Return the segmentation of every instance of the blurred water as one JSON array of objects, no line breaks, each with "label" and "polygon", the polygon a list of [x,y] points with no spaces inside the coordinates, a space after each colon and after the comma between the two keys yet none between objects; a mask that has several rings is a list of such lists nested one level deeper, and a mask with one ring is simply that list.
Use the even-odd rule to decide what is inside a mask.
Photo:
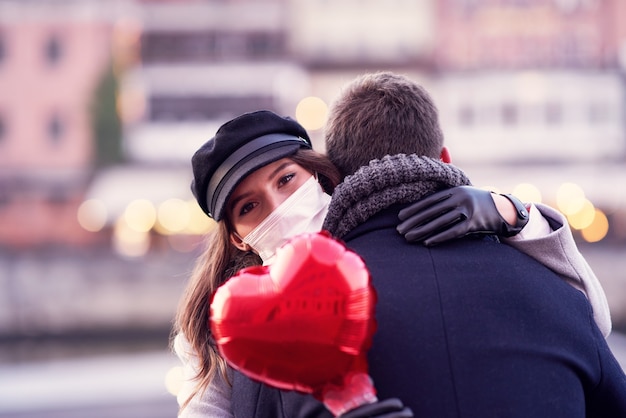
[{"label": "blurred water", "polygon": [[175,398],[166,390],[165,379],[168,370],[180,364],[173,354],[167,351],[149,352],[69,359],[0,365],[0,417],[48,418],[93,417],[148,417],[155,418],[176,416],[177,406]]},{"label": "blurred water", "polygon": [[[0,256],[0,297],[10,304],[0,304],[0,323],[4,332],[0,342],[0,418],[127,418],[156,418],[175,417],[177,409],[175,397],[167,391],[165,380],[167,373],[180,363],[167,349],[168,335],[176,305],[187,277],[191,256],[166,257],[162,255],[142,262],[131,262],[100,254],[92,257],[27,256],[11,257]],[[622,367],[626,370],[626,335],[621,334],[626,328],[626,262],[624,248],[604,245],[582,245],[581,249],[601,281],[609,300],[615,330],[608,341]],[[76,329],[55,339],[53,330]],[[47,333],[37,334],[38,330],[57,326]],[[12,341],[11,330],[23,332]]]},{"label": "blurred water", "polygon": [[[108,418],[112,417],[121,418],[170,418],[176,416],[177,406],[175,398],[167,391],[165,381],[166,373],[180,364],[175,356],[167,350],[67,359],[58,359],[54,361],[37,361],[0,365],[0,418]],[[610,346],[621,365],[626,371],[626,335],[615,332],[608,339]]]}]

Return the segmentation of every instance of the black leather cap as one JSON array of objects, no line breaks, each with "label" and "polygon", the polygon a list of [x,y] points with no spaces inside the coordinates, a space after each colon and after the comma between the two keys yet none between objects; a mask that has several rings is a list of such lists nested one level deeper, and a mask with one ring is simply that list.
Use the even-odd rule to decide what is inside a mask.
[{"label": "black leather cap", "polygon": [[313,148],[310,139],[305,129],[296,121],[288,117],[282,117],[270,111],[263,110],[244,114],[222,125],[214,136],[201,146],[191,158],[194,178],[191,184],[191,190],[203,211],[217,221],[223,219],[225,205],[232,192],[246,176],[257,169],[287,156],[292,155],[300,148]]}]

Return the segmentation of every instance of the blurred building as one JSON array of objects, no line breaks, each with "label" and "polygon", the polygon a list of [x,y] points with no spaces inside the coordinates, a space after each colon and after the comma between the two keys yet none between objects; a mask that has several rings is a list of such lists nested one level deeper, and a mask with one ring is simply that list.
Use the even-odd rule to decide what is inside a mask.
[{"label": "blurred building", "polygon": [[111,20],[104,5],[89,1],[68,2],[62,1],[5,1],[0,2],[0,245],[16,247],[65,244],[80,245],[93,240],[94,236],[87,233],[78,223],[76,214],[92,175],[95,149],[90,111],[93,104],[95,90],[111,58]]},{"label": "blurred building", "polygon": [[[344,83],[359,73],[382,65],[399,70],[407,70],[417,77],[425,77],[432,43],[433,2],[399,1],[394,7],[374,1],[361,2],[292,1],[288,0],[208,1],[193,0],[181,1],[143,0],[136,1],[141,34],[137,65],[125,73],[121,80],[121,116],[124,121],[124,141],[126,154],[132,164],[100,172],[90,188],[87,198],[104,202],[107,214],[107,224],[113,228],[113,240],[122,251],[141,253],[164,236],[170,243],[176,236],[207,231],[197,227],[204,216],[198,209],[189,190],[191,177],[189,158],[201,144],[211,137],[222,123],[243,113],[263,108],[296,117],[307,127],[318,150],[324,151],[319,122],[315,127],[302,121],[311,110],[300,110],[307,98],[317,99],[323,108],[317,110],[323,119],[326,106]],[[153,231],[130,232],[133,226],[124,229],[118,220],[138,199],[151,202],[138,217],[145,219],[173,199],[186,202],[185,212],[190,212],[188,226],[174,231],[161,227],[163,223],[157,214]],[[131,241],[140,242],[143,250],[131,250]],[[361,13],[353,13],[357,6]]]},{"label": "blurred building", "polygon": [[196,204],[190,191],[191,173],[189,166],[191,155],[204,142],[214,135],[218,127],[227,120],[242,113],[263,108],[290,115],[296,103],[307,91],[308,75],[290,59],[287,47],[288,2],[280,0],[244,1],[169,1],[137,0],[137,13],[133,17],[141,31],[136,64],[127,70],[121,79],[120,104],[121,117],[124,122],[124,148],[129,164],[101,171],[90,188],[86,198],[103,203],[106,215],[105,225],[112,230],[113,244],[117,251],[127,255],[140,255],[161,244],[180,250],[189,250],[198,239],[193,238],[213,226]]},{"label": "blurred building", "polygon": [[127,125],[127,146],[131,157],[141,161],[178,161],[187,164],[191,154],[203,142],[210,137],[223,122],[242,113],[263,108],[294,116],[298,105],[303,98],[313,95],[329,102],[344,82],[369,68],[389,67],[420,73],[423,65],[428,65],[432,41],[433,9],[431,1],[401,1],[393,7],[374,1],[348,1],[336,2],[299,0],[179,1],[142,0],[142,29],[141,66],[126,76],[125,88],[136,91],[144,98],[143,113],[137,121]]},{"label": "blurred building", "polygon": [[552,0],[515,2],[497,1],[442,0],[438,2],[437,44],[434,50],[434,63],[438,76],[438,97],[448,141],[461,159],[474,162],[569,162],[623,161],[626,156],[624,70],[622,58],[625,42],[626,4],[619,0]]},{"label": "blurred building", "polygon": [[[328,106],[340,91],[341,87],[358,75],[367,72],[386,70],[402,73],[427,86],[432,86],[432,54],[436,39],[436,0],[409,1],[397,0],[386,2],[371,0],[346,0],[338,2],[319,0],[289,0],[291,11],[288,21],[289,39],[289,51],[291,58],[305,69],[310,78],[309,95],[319,98]],[[322,135],[322,124],[307,128],[313,137],[315,148],[320,151],[325,151]]]},{"label": "blurred building", "polygon": [[[455,163],[461,165],[476,185],[511,192],[528,201],[543,201],[565,211],[572,226],[586,242],[626,243],[626,141],[625,137],[626,3],[618,0],[165,0],[0,0],[0,275],[0,333],[24,335],[130,329],[168,330],[178,297],[202,235],[213,226],[190,195],[190,156],[222,123],[242,113],[264,108],[295,117],[307,128],[317,149],[324,152],[322,128],[328,106],[344,84],[360,73],[384,70],[405,74],[425,86],[438,105],[443,129]],[[621,247],[596,249],[605,277],[613,278],[612,306],[623,306],[622,282],[616,268]],[[121,134],[96,135],[93,107],[107,102],[122,125]],[[78,257],[65,257],[70,252],[25,252],[16,256],[14,249],[56,246],[82,249],[104,244],[95,255],[85,251]],[[118,141],[125,160],[102,165],[103,154]]]},{"label": "blurred building", "polygon": [[[573,173],[570,179],[616,212],[624,210],[625,192],[614,192],[606,174],[595,169],[601,162],[616,183],[625,180],[620,166],[626,160],[624,66],[626,5],[620,0],[544,0],[522,1],[460,0],[341,0],[75,0],[0,0],[0,244],[30,246],[56,242],[74,245],[112,239],[113,247],[127,255],[142,255],[151,248],[186,248],[212,225],[194,204],[190,191],[189,158],[227,119],[262,107],[296,117],[309,130],[316,148],[324,152],[322,127],[327,107],[344,84],[360,73],[387,69],[405,74],[423,84],[433,94],[453,158],[481,183],[493,175],[486,167],[511,166],[506,175],[495,174],[501,185],[514,187],[522,174],[545,182],[555,171]],[[96,166],[97,149],[91,110],[97,88],[113,60],[119,85],[115,103],[123,126],[124,165]],[[626,238],[626,223],[615,222]]]},{"label": "blurred building", "polygon": [[308,76],[300,67],[292,62],[287,50],[288,38],[289,2],[284,0],[230,1],[159,1],[141,0],[141,64],[126,75],[123,88],[144,99],[137,104],[142,110],[128,109],[136,117],[127,123],[125,140],[129,156],[135,161],[188,164],[191,155],[199,145],[211,137],[223,122],[242,113],[263,108],[290,114],[297,101],[306,91]]}]

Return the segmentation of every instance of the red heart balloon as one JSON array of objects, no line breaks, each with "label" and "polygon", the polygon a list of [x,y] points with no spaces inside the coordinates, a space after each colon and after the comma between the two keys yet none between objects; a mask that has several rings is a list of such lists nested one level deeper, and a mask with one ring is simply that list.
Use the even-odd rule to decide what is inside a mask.
[{"label": "red heart balloon", "polygon": [[370,346],[375,327],[374,310],[376,297],[367,268],[361,258],[326,232],[297,236],[277,250],[275,263],[271,266],[246,268],[235,275],[217,290],[212,300],[210,319],[211,329],[221,354],[232,366],[252,378],[281,389],[310,393],[324,402],[336,415],[361,404],[375,400],[375,391],[367,373],[366,353]]}]

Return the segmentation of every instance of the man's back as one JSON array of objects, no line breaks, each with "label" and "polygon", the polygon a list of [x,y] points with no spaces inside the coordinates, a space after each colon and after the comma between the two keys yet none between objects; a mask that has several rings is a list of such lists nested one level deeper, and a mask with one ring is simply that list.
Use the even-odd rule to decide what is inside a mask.
[{"label": "man's back", "polygon": [[585,297],[540,264],[511,248],[489,239],[467,239],[433,248],[407,244],[395,230],[398,205],[374,216],[343,237],[347,245],[363,257],[371,273],[378,295],[376,311],[378,329],[369,355],[370,372],[381,399],[397,397],[413,409],[415,416],[440,417],[476,416],[529,417],[584,417],[587,408],[590,416],[615,416],[616,411],[626,412],[626,402],[617,392],[626,388],[624,374],[611,354],[593,320],[590,306]]}]

